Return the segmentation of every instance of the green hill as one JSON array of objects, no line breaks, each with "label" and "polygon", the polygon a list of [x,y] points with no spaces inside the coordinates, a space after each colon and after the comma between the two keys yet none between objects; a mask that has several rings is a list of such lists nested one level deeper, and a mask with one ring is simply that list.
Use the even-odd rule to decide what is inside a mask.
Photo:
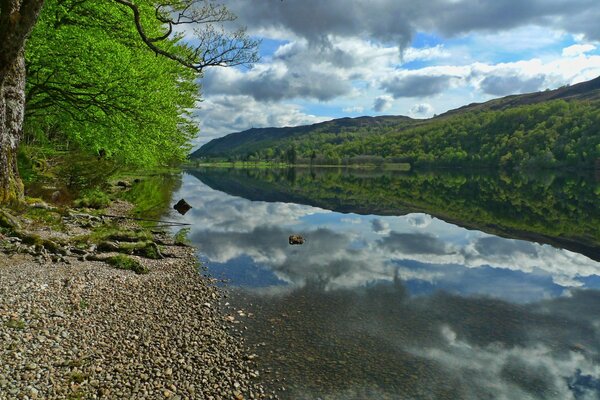
[{"label": "green hill", "polygon": [[537,167],[542,168],[565,167],[594,167],[600,158],[600,77],[590,81],[553,90],[505,97],[487,102],[465,106],[427,120],[420,120],[399,116],[344,118],[307,126],[279,128],[259,128],[231,134],[211,141],[192,154],[190,158],[201,158],[211,160],[284,161],[290,163],[335,164],[360,163],[407,162],[414,165],[465,166]]}]

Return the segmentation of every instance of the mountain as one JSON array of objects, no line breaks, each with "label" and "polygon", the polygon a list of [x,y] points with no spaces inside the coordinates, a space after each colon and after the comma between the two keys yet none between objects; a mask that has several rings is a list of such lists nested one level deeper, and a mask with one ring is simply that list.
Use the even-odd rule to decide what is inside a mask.
[{"label": "mountain", "polygon": [[492,100],[482,103],[475,103],[452,110],[440,115],[438,118],[459,113],[480,110],[500,110],[512,107],[541,103],[559,99],[568,100],[596,100],[600,99],[600,76],[592,80],[583,82],[570,86],[566,86],[553,90],[548,90],[518,95],[511,95],[501,98]]},{"label": "mountain", "polygon": [[323,132],[338,134],[364,128],[383,128],[393,126],[408,126],[421,121],[404,116],[380,116],[376,117],[362,116],[363,117],[351,118],[347,117],[314,124],[294,127],[271,128],[253,128],[243,131],[230,134],[210,141],[191,154],[191,158],[218,156],[225,156],[236,153],[236,149],[243,149],[250,152],[259,149],[263,146],[282,139],[293,139],[313,133]]},{"label": "mountain", "polygon": [[255,128],[213,140],[191,154],[191,158],[242,160],[274,160],[292,163],[337,164],[354,163],[408,162],[414,165],[530,167],[592,167],[600,157],[600,77],[593,80],[553,90],[504,97],[483,103],[470,104],[426,120],[397,116],[343,118],[311,125],[280,128]]}]

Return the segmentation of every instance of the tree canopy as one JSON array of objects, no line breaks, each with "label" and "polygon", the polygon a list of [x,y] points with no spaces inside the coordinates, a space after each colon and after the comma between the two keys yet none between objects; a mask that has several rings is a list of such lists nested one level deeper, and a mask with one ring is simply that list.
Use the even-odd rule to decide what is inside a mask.
[{"label": "tree canopy", "polygon": [[235,16],[213,0],[169,0],[159,3],[149,0],[0,0],[0,203],[22,199],[23,189],[17,170],[16,153],[24,134],[28,143],[48,143],[68,149],[86,150],[130,164],[151,165],[181,159],[187,154],[191,138],[198,132],[190,118],[190,111],[199,99],[198,82],[205,68],[220,66],[225,67],[251,63],[257,60],[257,42],[249,37],[244,29],[230,30]]},{"label": "tree canopy", "polygon": [[[158,57],[141,42],[127,12],[112,5],[93,2],[70,2],[50,0],[46,4],[26,48],[27,79],[27,101],[25,127],[26,139],[29,143],[48,141],[96,152],[102,150],[108,155],[129,163],[140,164],[155,164],[184,157],[187,152],[190,139],[197,133],[197,129],[189,117],[189,110],[194,107],[199,95],[195,71],[164,57]],[[175,39],[169,42],[173,52],[186,50],[179,40]],[[153,28],[157,32],[163,24],[156,19]]]}]

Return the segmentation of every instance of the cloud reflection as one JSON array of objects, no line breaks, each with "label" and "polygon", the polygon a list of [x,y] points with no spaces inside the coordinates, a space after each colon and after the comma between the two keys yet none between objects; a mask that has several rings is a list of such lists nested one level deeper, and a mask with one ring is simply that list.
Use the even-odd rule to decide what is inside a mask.
[{"label": "cloud reflection", "polygon": [[[193,224],[191,239],[211,262],[225,263],[243,256],[271,271],[279,280],[287,282],[294,288],[312,281],[324,282],[326,289],[361,286],[381,280],[392,281],[398,272],[403,280],[420,281],[438,288],[451,288],[463,292],[501,295],[488,284],[491,278],[498,279],[500,275],[513,285],[520,278],[523,287],[527,287],[540,298],[557,294],[556,285],[563,287],[576,287],[585,285],[583,277],[600,275],[600,264],[577,253],[525,241],[502,238],[458,227],[423,214],[413,214],[403,217],[370,217],[356,215],[352,217],[300,204],[256,202],[218,192],[198,183],[192,176],[186,176],[180,195],[194,207],[185,219]],[[290,247],[287,243],[288,236],[295,233],[304,235],[308,242],[302,246]],[[468,288],[454,283],[468,276],[473,278]],[[470,269],[481,269],[477,274],[466,274]],[[503,274],[495,274],[493,270],[503,270]],[[513,289],[506,295],[517,295]],[[233,284],[236,276],[231,276]]]}]

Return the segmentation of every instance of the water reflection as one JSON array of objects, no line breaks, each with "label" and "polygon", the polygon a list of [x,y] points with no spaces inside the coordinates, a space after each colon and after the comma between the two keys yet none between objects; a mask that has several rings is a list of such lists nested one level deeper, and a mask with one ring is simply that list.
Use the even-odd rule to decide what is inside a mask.
[{"label": "water reflection", "polygon": [[[451,224],[423,212],[397,216],[346,214],[294,203],[254,201],[217,191],[188,174],[175,198],[185,198],[194,208],[183,218],[194,225],[190,236],[207,262],[212,274],[229,280],[232,286],[241,288],[235,296],[236,303],[250,309],[254,316],[244,321],[249,327],[248,341],[257,344],[262,366],[272,370],[267,376],[277,387],[285,385],[288,398],[376,398],[442,398],[446,399],[517,398],[600,398],[600,293],[592,289],[600,287],[600,264],[584,255],[545,244],[505,238]],[[255,178],[248,188],[236,174],[237,192],[254,193],[249,198],[261,198]],[[287,238],[297,232],[308,240],[303,246],[288,246]],[[321,192],[320,198],[335,198],[340,192]],[[561,225],[563,231],[575,230]]]}]

